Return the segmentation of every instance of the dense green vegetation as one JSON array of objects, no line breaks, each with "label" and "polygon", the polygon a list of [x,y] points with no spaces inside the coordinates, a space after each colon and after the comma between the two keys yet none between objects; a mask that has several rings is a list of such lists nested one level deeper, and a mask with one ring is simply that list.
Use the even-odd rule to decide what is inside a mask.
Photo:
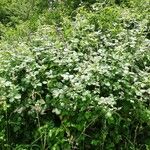
[{"label": "dense green vegetation", "polygon": [[52,0],[1,0],[0,3],[0,103],[0,149],[5,150],[150,150],[150,33],[149,29],[150,25],[150,0],[82,0]]}]

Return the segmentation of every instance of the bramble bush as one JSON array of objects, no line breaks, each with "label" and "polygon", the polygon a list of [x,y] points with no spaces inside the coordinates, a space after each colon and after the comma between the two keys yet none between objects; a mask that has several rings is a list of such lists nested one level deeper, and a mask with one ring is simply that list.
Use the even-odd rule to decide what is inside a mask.
[{"label": "bramble bush", "polygon": [[8,149],[23,150],[45,150],[49,149],[56,150],[70,150],[72,149],[89,150],[93,149],[98,150],[124,150],[128,149],[135,150],[146,150],[150,149],[150,51],[150,40],[148,34],[148,21],[146,13],[141,14],[137,14],[126,7],[124,8],[109,4],[105,7],[99,3],[91,4],[90,10],[83,6],[77,8],[73,20],[67,16],[63,16],[59,26],[54,24],[48,25],[39,25],[36,32],[32,33],[29,38],[21,38],[17,41],[11,41],[1,40],[0,47],[1,47],[0,54],[0,112],[0,146],[2,150]]}]

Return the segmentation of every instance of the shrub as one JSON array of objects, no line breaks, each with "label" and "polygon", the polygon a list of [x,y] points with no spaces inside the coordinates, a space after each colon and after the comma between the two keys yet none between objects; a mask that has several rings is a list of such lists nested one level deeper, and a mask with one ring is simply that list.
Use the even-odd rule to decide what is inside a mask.
[{"label": "shrub", "polygon": [[[99,8],[90,13],[84,6],[76,10],[76,15],[72,20],[66,16],[62,18],[60,26],[50,25],[40,25],[34,34],[30,34],[30,38],[25,38],[18,41],[9,41],[1,40],[0,63],[1,66],[0,71],[0,125],[0,144],[2,149],[34,149],[50,149],[55,150],[64,149],[68,150],[75,149],[104,149],[108,150],[113,149],[150,149],[150,108],[149,104],[150,90],[150,60],[149,39],[144,32],[147,28],[148,21],[140,18],[124,17],[122,12],[117,6],[109,6],[103,9],[98,3],[92,6]],[[115,33],[113,23],[117,24],[120,29]],[[104,19],[102,15],[106,15]]]}]

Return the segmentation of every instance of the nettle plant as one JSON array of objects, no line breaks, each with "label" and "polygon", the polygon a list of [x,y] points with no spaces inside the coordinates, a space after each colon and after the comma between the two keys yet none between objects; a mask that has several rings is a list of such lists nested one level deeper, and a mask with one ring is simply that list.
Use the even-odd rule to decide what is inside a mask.
[{"label": "nettle plant", "polygon": [[[0,106],[0,144],[3,149],[10,148],[19,149],[50,149],[54,150],[65,149],[131,149],[148,149],[150,144],[150,105],[149,101],[150,93],[150,62],[149,39],[144,35],[143,31],[145,24],[140,23],[130,29],[127,24],[122,24],[122,30],[113,35],[111,29],[104,32],[99,24],[99,28],[95,28],[95,24],[88,18],[83,15],[78,15],[76,19],[71,23],[67,30],[71,29],[71,34],[65,32],[66,28],[65,23],[62,28],[57,28],[57,32],[52,26],[41,26],[36,33],[31,36],[30,41],[10,45],[5,43],[1,44],[2,49],[0,52],[1,65],[0,72]],[[57,36],[56,32],[60,33]]]}]

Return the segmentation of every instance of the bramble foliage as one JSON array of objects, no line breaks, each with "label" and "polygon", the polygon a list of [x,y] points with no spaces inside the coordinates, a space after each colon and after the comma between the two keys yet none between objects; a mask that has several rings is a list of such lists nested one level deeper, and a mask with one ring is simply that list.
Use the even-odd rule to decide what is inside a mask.
[{"label": "bramble foliage", "polygon": [[[22,24],[18,23],[15,28],[6,26],[5,22],[2,22],[1,26],[7,33],[3,33],[0,45],[0,131],[0,148],[3,150],[7,149],[24,150],[44,150],[48,149],[57,150],[74,150],[78,149],[83,150],[89,150],[93,149],[98,150],[113,150],[117,149],[146,150],[150,149],[150,48],[148,10],[148,0],[143,0],[142,5],[136,0],[125,0],[119,1],[115,0],[95,1],[77,1],[65,0],[67,1],[55,1],[52,3],[42,3],[42,1],[35,5],[38,10],[36,12],[39,16],[30,17],[22,22]],[[23,14],[18,14],[22,17],[16,20],[22,20]],[[9,20],[10,24],[13,21]]]}]

